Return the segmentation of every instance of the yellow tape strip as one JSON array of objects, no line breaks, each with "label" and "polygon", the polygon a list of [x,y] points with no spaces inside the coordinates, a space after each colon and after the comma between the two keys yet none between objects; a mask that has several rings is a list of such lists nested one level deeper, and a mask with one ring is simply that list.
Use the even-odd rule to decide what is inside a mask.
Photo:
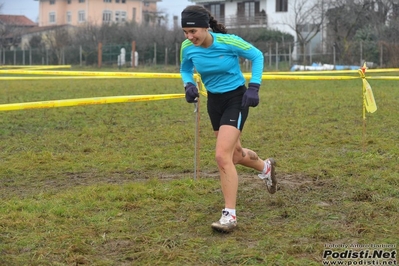
[{"label": "yellow tape strip", "polygon": [[70,80],[74,79],[78,80],[91,79],[131,79],[136,77],[122,76],[59,76],[55,77],[51,76],[51,77],[46,76],[43,76],[39,77],[0,77],[0,80]]},{"label": "yellow tape strip", "polygon": [[157,73],[123,72],[102,72],[80,71],[49,71],[27,70],[22,70],[18,69],[16,70],[0,70],[0,73],[7,74],[13,74],[36,75],[46,75],[69,76],[108,76],[112,77],[119,76],[129,77],[142,78],[181,78],[181,75],[176,73]]},{"label": "yellow tape strip", "polygon": [[367,79],[386,80],[399,80],[399,77],[397,76],[368,76]]},{"label": "yellow tape strip", "polygon": [[[298,76],[280,75],[263,75],[262,78],[262,80],[342,80],[359,79],[359,77],[343,76]],[[245,78],[249,79],[251,77],[249,76]]]},{"label": "yellow tape strip", "polygon": [[[140,74],[134,75],[115,75],[93,76],[89,75],[85,76],[66,76],[48,77],[44,76],[40,77],[0,77],[0,80],[44,80],[42,79],[50,80],[59,79],[57,80],[68,79],[68,80],[75,79],[107,79],[130,78],[181,78],[181,74],[175,74],[147,73],[144,75]],[[342,76],[300,76],[278,75],[263,75],[261,80],[344,80],[357,79],[360,77]],[[244,77],[250,80],[250,75]]]},{"label": "yellow tape strip", "polygon": [[52,69],[67,68],[69,69],[73,66],[69,65],[24,65],[20,66],[16,65],[2,65],[1,67],[0,65],[0,69],[4,68],[5,69],[42,69]]},{"label": "yellow tape strip", "polygon": [[76,99],[56,100],[52,101],[32,102],[21,103],[5,104],[0,105],[0,111],[24,110],[29,109],[53,108],[57,107],[78,106],[88,105],[107,104],[113,103],[132,102],[149,101],[169,99],[174,99],[181,98],[185,97],[185,94],[165,94],[161,95],[141,95],[119,96],[106,97],[84,98]]}]

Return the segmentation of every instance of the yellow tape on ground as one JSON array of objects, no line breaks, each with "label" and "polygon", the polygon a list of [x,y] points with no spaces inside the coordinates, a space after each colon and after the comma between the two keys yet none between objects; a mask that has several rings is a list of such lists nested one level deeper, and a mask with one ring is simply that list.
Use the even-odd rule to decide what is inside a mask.
[{"label": "yellow tape on ground", "polygon": [[185,94],[164,94],[160,95],[141,95],[119,96],[104,97],[88,98],[72,99],[60,100],[49,101],[35,102],[17,103],[11,104],[4,104],[0,105],[0,111],[7,111],[20,110],[33,109],[52,108],[59,107],[76,106],[91,105],[106,104],[115,103],[130,102],[149,101],[169,99],[174,99],[181,98],[185,97]]}]

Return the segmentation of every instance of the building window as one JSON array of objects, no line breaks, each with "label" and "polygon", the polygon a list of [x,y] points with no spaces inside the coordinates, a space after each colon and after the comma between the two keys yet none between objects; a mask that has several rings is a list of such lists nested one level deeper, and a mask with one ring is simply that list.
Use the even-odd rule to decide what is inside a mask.
[{"label": "building window", "polygon": [[86,1],[84,0],[79,0],[79,3],[84,3]]},{"label": "building window", "polygon": [[133,8],[132,17],[132,19],[135,23],[136,21],[136,8]]},{"label": "building window", "polygon": [[49,23],[55,23],[56,21],[56,17],[55,12],[50,12],[49,15]]},{"label": "building window", "polygon": [[302,33],[304,33],[317,32],[318,30],[318,25],[316,24],[298,24],[296,28],[296,30]]},{"label": "building window", "polygon": [[211,4],[209,5],[205,5],[205,9],[206,8],[211,11],[211,13],[215,18],[217,20],[221,22],[221,23],[225,23],[224,22],[219,20],[224,20],[225,15],[224,10],[224,4]]},{"label": "building window", "polygon": [[115,11],[115,22],[117,23],[121,23],[126,22],[126,12],[124,11]]},{"label": "building window", "polygon": [[276,12],[288,12],[288,0],[276,0]]},{"label": "building window", "polygon": [[105,4],[106,3],[111,3],[113,1],[111,0],[103,0]]},{"label": "building window", "polygon": [[86,21],[85,16],[85,11],[79,11],[78,14],[78,22],[79,22],[81,23]]},{"label": "building window", "polygon": [[238,19],[236,23],[239,25],[243,23],[251,23],[249,24],[255,23],[256,19],[256,15],[258,15],[260,11],[260,9],[259,11],[260,6],[259,2],[256,2],[252,1],[250,2],[246,2],[238,3],[237,7],[238,9]]},{"label": "building window", "polygon": [[50,5],[54,5],[55,4],[55,0],[50,0]]},{"label": "building window", "polygon": [[71,0],[67,0],[67,4],[71,4]]},{"label": "building window", "polygon": [[121,14],[121,22],[126,22],[127,14],[125,11],[122,11]]},{"label": "building window", "polygon": [[112,16],[112,11],[106,10],[103,13],[103,23],[107,23],[111,22]]},{"label": "building window", "polygon": [[115,0],[115,3],[120,3],[120,0]]},{"label": "building window", "polygon": [[66,23],[69,24],[72,22],[72,14],[69,10],[66,14]]},{"label": "building window", "polygon": [[245,9],[244,7],[245,11],[245,17],[247,18],[254,17],[255,15],[255,2],[246,2],[244,3]]}]

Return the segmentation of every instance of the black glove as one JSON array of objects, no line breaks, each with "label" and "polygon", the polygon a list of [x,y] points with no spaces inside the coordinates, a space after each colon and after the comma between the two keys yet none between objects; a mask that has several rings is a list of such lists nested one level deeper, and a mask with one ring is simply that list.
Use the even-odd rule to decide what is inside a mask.
[{"label": "black glove", "polygon": [[187,102],[190,103],[196,103],[199,96],[198,90],[196,86],[192,83],[191,84],[190,82],[186,84],[185,89],[185,97]]},{"label": "black glove", "polygon": [[258,93],[260,85],[255,83],[251,83],[247,84],[249,85],[247,90],[244,94],[242,100],[242,107],[256,107],[259,103],[259,97]]}]

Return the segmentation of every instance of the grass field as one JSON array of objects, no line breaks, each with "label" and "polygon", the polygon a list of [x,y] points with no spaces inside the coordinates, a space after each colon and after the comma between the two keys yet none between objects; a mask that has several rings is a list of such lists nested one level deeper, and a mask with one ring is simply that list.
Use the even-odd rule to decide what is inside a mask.
[{"label": "grass field", "polygon": [[[220,218],[223,203],[214,156],[214,138],[205,109],[206,98],[202,97],[200,112],[200,178],[193,180],[195,123],[194,106],[183,99],[0,112],[0,265],[276,265],[323,265],[323,252],[333,245],[354,244],[364,245],[360,250],[371,244],[392,245],[381,249],[388,252],[396,251],[399,243],[399,119],[399,91],[397,81],[370,80],[378,107],[377,112],[367,115],[365,136],[362,115],[362,80],[332,81],[264,81],[260,92],[261,104],[251,110],[242,137],[243,145],[257,151],[262,158],[274,157],[278,163],[279,192],[269,195],[254,171],[239,166],[238,229],[229,235],[212,232],[210,224]],[[0,104],[102,96],[183,93],[180,79],[71,80],[3,81],[0,90]],[[345,248],[335,247],[334,252],[344,252]]]}]

